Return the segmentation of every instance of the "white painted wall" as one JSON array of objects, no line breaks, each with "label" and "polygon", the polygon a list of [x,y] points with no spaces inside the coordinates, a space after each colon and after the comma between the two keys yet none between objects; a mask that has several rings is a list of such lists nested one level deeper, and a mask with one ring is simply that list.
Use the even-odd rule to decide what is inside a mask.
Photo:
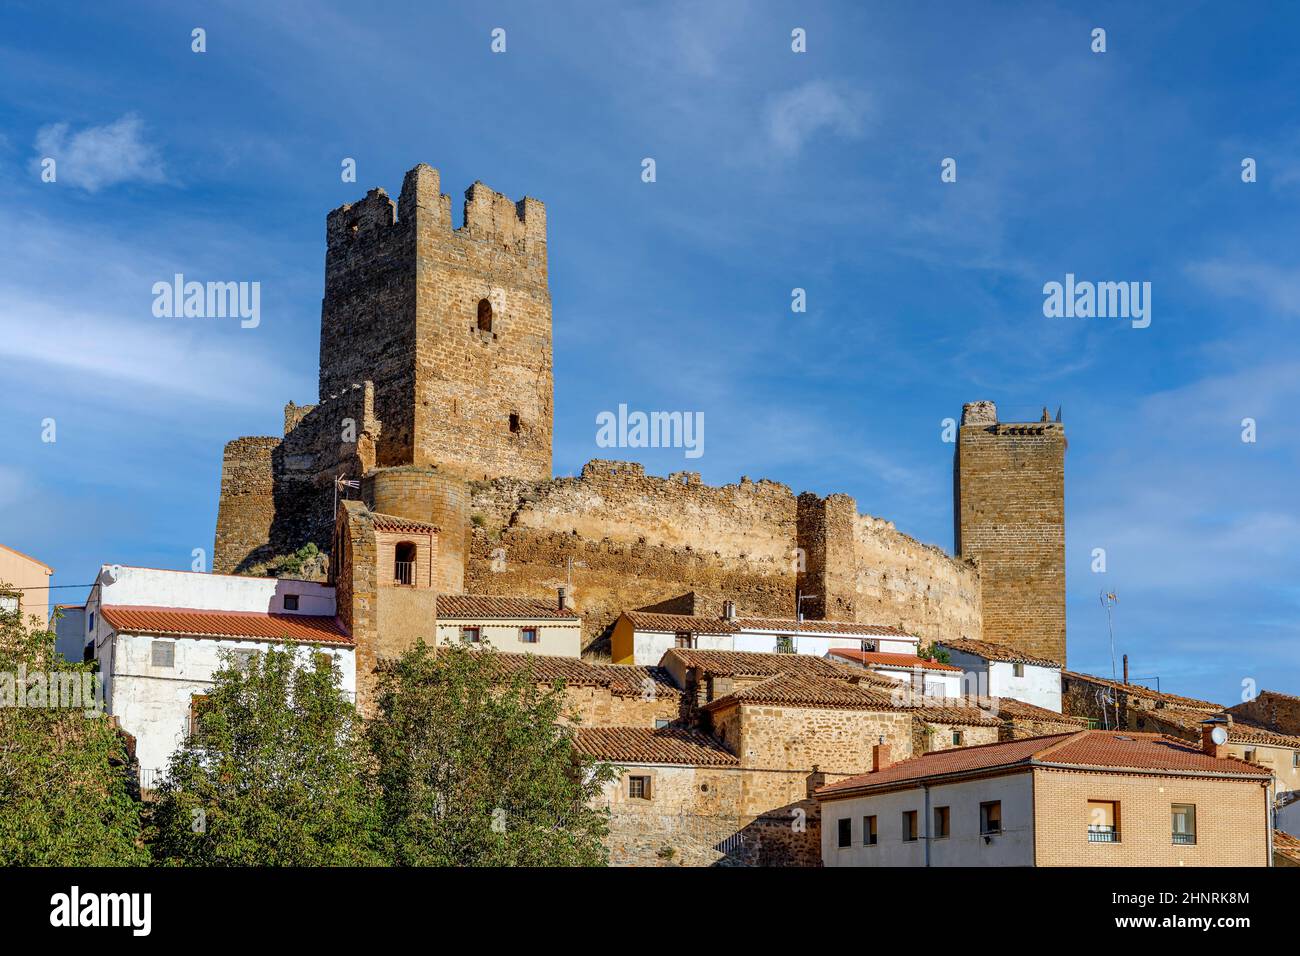
[{"label": "white painted wall", "polygon": [[[480,627],[481,641],[505,653],[519,653],[578,658],[581,651],[581,622],[575,619],[571,622],[548,619],[500,621],[481,619],[439,621],[436,630],[437,643],[441,644],[460,643],[461,627]],[[537,643],[527,643],[520,640],[520,631],[527,627],[537,628]]]},{"label": "white painted wall", "polygon": [[949,653],[951,662],[966,672],[978,675],[979,693],[993,696],[1013,698],[1060,713],[1062,708],[1061,699],[1061,669],[1025,664],[1023,677],[1015,677],[1014,665],[1008,662],[988,661],[981,656],[951,648],[946,648]]},{"label": "white painted wall", "polygon": [[776,652],[778,637],[792,637],[796,653],[815,656],[823,656],[834,647],[859,650],[863,639],[875,641],[880,652],[915,655],[918,647],[918,641],[914,638],[889,639],[877,637],[863,637],[854,635],[789,632],[747,629],[735,634],[735,650],[768,653]]},{"label": "white painted wall", "polygon": [[[956,672],[922,671],[925,693],[933,696],[958,697],[963,693],[963,675]],[[874,673],[908,684],[912,683],[914,674],[911,668],[897,668],[881,665],[873,665],[872,669]],[[837,659],[831,656],[832,661]]]},{"label": "white painted wall", "polygon": [[[99,604],[160,606],[193,609],[334,616],[336,612],[334,588],[325,584],[284,579],[260,578],[110,565],[104,565],[91,596]],[[286,594],[299,595],[298,611],[285,611],[283,599]]]},{"label": "white painted wall", "polygon": [[[633,663],[637,665],[652,666],[658,665],[666,651],[676,646],[676,634],[671,633],[641,630],[633,630]],[[696,649],[729,651],[738,648],[733,646],[733,635],[727,634],[720,635],[698,634],[696,640]]]},{"label": "white painted wall", "polygon": [[[921,787],[889,793],[823,802],[821,831],[824,866],[925,866],[926,842],[930,848],[930,866],[1032,866],[1034,861],[1034,833],[1032,773],[1027,773],[931,786],[927,813],[925,791]],[[987,844],[979,831],[980,802],[1001,800],[1003,833],[991,836]],[[947,805],[950,809],[950,837],[930,839],[934,807]],[[903,812],[907,810],[918,810],[918,841],[903,842]],[[863,816],[877,815],[878,845],[863,846]],[[838,848],[838,820],[847,817],[852,820],[852,846]]]},{"label": "white painted wall", "polygon": [[[122,633],[102,642],[101,672],[105,675],[106,708],[137,741],[137,758],[142,770],[162,770],[188,730],[192,696],[205,693],[212,687],[212,676],[222,665],[221,650],[252,650],[264,652],[273,643],[261,641],[205,638],[165,638]],[[297,646],[294,651],[304,666],[310,665],[312,653],[330,654],[341,669],[341,688],[355,700],[356,682],[355,655],[352,648]],[[155,640],[174,643],[174,667],[157,667],[152,664],[152,645]]]}]

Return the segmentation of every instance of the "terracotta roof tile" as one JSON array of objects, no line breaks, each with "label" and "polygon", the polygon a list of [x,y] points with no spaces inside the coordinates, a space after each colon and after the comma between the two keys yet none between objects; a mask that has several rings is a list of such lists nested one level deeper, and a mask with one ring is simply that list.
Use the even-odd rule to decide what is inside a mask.
[{"label": "terracotta roof tile", "polygon": [[1128,684],[1078,672],[1062,670],[1062,680],[1075,680],[1104,687],[1139,698],[1186,709],[1196,709],[1218,712],[1223,710],[1222,706],[1212,702],[1155,691],[1137,684]]},{"label": "terracotta roof tile", "polygon": [[106,605],[101,608],[102,617],[117,630],[135,633],[177,635],[195,637],[228,637],[276,641],[281,640],[351,646],[353,642],[344,627],[335,617],[257,612],[209,610],[150,606]]},{"label": "terracotta roof tile", "polygon": [[674,727],[653,729],[647,728],[615,727],[611,728],[583,728],[576,731],[576,745],[579,752],[596,759],[613,762],[674,764],[696,766],[739,766],[738,758],[717,741],[698,730]]},{"label": "terracotta roof tile", "polygon": [[826,633],[859,636],[889,636],[901,638],[913,638],[906,631],[892,626],[853,622],[826,620],[805,620],[769,618],[750,618],[737,618],[735,623],[745,630],[764,630],[803,633]]},{"label": "terracotta roof tile", "polygon": [[439,619],[468,619],[489,618],[512,619],[554,618],[570,620],[580,620],[580,614],[572,608],[559,609],[557,600],[549,600],[534,598],[460,594],[456,595],[440,594],[437,598],[437,615]]},{"label": "terracotta roof tile", "polygon": [[904,709],[885,689],[874,686],[863,687],[835,676],[785,671],[730,694],[718,698],[705,705],[703,709],[710,710],[741,704],[766,704],[805,707],[878,711],[892,711]]},{"label": "terracotta roof tile", "polygon": [[911,668],[919,667],[923,670],[961,673],[961,667],[920,658],[916,655],[882,652],[865,651],[848,648],[834,648],[827,651],[830,655],[862,664],[867,666],[874,665]]},{"label": "terracotta roof tile", "polygon": [[734,623],[720,618],[638,611],[629,611],[624,613],[637,630],[674,633],[683,632],[714,634],[723,634],[734,633],[737,629]]},{"label": "terracotta roof tile", "polygon": [[440,532],[439,527],[430,523],[393,515],[374,512],[368,512],[375,530],[403,533],[427,534],[431,533],[436,534]]},{"label": "terracotta roof tile", "polygon": [[902,761],[881,770],[849,778],[819,789],[819,797],[835,797],[874,787],[912,782],[943,775],[984,772],[1046,764],[1153,773],[1198,773],[1259,779],[1269,776],[1268,771],[1234,758],[1214,758],[1186,742],[1161,735],[1094,730],[1072,732],[940,751]]},{"label": "terracotta roof tile", "polygon": [[949,706],[941,705],[922,706],[912,710],[916,716],[929,723],[953,724],[967,726],[1001,726],[1002,720],[976,707]]},{"label": "terracotta roof tile", "polygon": [[665,652],[663,660],[675,658],[688,668],[698,668],[708,674],[719,676],[743,676],[766,677],[790,671],[818,673],[847,680],[852,676],[844,666],[814,655],[786,654],[736,651],[671,648]]},{"label": "terracotta roof tile", "polygon": [[1300,866],[1300,839],[1281,830],[1274,830],[1274,853],[1283,857],[1295,865]]},{"label": "terracotta roof tile", "polygon": [[965,638],[958,639],[943,639],[936,642],[939,646],[972,654],[991,661],[1017,663],[1061,669],[1061,664],[1055,661],[1029,656],[1009,646],[998,643]]},{"label": "terracotta roof tile", "polygon": [[667,671],[660,667],[632,665],[594,664],[575,658],[525,654],[495,653],[493,658],[506,673],[511,674],[524,669],[531,669],[539,683],[550,684],[561,680],[569,687],[604,687],[617,696],[642,696],[650,688],[657,697],[680,697],[680,693]]}]

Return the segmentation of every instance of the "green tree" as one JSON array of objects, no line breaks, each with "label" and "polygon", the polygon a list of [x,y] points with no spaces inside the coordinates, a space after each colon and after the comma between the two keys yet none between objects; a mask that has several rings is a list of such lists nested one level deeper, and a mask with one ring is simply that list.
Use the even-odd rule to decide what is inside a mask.
[{"label": "green tree", "polygon": [[368,729],[378,780],[383,826],[392,861],[401,865],[589,866],[606,864],[607,813],[589,804],[616,772],[612,767],[585,759],[576,751],[572,728],[563,724],[563,688],[540,689],[530,669],[507,675],[490,648],[439,647],[436,652],[421,642],[382,673],[378,696],[379,713]]},{"label": "green tree", "polygon": [[312,654],[313,665],[304,665],[300,648],[285,647],[254,655],[243,665],[228,657],[198,715],[198,726],[170,759],[168,779],[161,785],[155,813],[154,856],[163,864],[206,866],[290,866],[375,865],[385,862],[377,850],[376,815],[369,787],[363,736],[355,709],[340,685],[339,668],[325,655]]},{"label": "green tree", "polygon": [[[140,804],[132,795],[125,740],[101,708],[91,709],[97,695],[84,696],[96,677],[92,664],[66,662],[55,650],[55,635],[34,621],[24,625],[18,612],[0,613],[0,866],[128,866],[148,864],[149,856],[141,840]],[[74,689],[82,697],[77,706],[66,706]]]}]

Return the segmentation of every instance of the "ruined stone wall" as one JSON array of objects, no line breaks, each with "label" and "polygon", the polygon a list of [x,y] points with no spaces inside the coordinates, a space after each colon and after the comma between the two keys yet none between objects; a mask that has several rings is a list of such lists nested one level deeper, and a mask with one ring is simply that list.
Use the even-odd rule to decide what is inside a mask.
[{"label": "ruined stone wall", "polygon": [[245,437],[228,442],[224,450],[216,534],[213,555],[213,572],[232,573],[243,563],[269,559],[275,553],[270,545],[272,527],[276,518],[274,491],[274,462],[281,440],[273,437]]},{"label": "ruined stone wall", "polygon": [[954,463],[955,552],[978,561],[982,585],[982,637],[986,640],[1006,644],[1035,656],[1066,663],[1064,500],[1064,458],[1066,443],[1063,425],[1053,422],[1016,424],[1000,423],[991,401],[965,405]]},{"label": "ruined stone wall", "polygon": [[744,479],[737,484],[715,487],[702,484],[697,473],[682,472],[665,477],[647,476],[641,464],[593,459],[578,477],[536,482],[507,479],[473,483],[471,509],[474,524],[465,587],[472,592],[548,596],[556,586],[569,584],[576,605],[584,611],[584,639],[589,642],[605,634],[621,611],[672,601],[693,590],[696,613],[718,608],[723,598],[735,600],[741,615],[794,617],[796,589],[832,597],[829,603],[806,601],[804,611],[811,620],[824,611],[834,618],[900,626],[927,639],[980,632],[980,589],[975,568],[896,531],[892,524],[857,514],[855,501],[847,496],[794,495],[785,484]]},{"label": "ruined stone wall", "polygon": [[733,595],[738,605],[750,613],[787,616],[792,613],[794,585],[795,499],[787,486],[765,481],[711,487],[700,483],[697,475],[647,476],[640,464],[592,460],[579,477],[540,482],[505,480],[474,484],[471,507],[474,526],[466,578],[467,592],[548,596],[567,582],[575,605],[584,612],[584,639],[589,640],[607,631],[621,611],[659,602],[692,591]]},{"label": "ruined stone wall", "polygon": [[1228,708],[1228,713],[1259,724],[1276,732],[1300,737],[1300,697],[1266,690],[1260,692],[1255,698]]}]

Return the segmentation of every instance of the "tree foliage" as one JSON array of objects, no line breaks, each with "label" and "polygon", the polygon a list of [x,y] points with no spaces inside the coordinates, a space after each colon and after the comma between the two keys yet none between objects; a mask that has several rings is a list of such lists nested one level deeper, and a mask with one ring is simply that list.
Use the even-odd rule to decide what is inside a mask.
[{"label": "tree foliage", "polygon": [[380,680],[377,717],[367,730],[375,762],[384,833],[392,862],[401,865],[604,866],[608,855],[602,841],[607,832],[607,814],[589,805],[615,771],[582,758],[575,749],[572,729],[562,724],[563,696],[561,688],[541,689],[529,669],[507,676],[491,650],[446,646],[434,651],[421,642],[385,671]]},{"label": "tree foliage", "polygon": [[284,648],[253,655],[246,664],[227,659],[198,717],[198,726],[172,757],[155,812],[154,856],[159,862],[176,865],[283,866],[373,865],[383,863],[375,830],[376,813],[369,789],[363,738],[354,706],[342,688],[338,668],[325,655],[305,654],[303,648]]},{"label": "tree foliage", "polygon": [[18,612],[0,613],[0,866],[130,866],[149,862],[141,838],[140,805],[133,795],[128,773],[125,739],[100,709],[91,710],[95,695],[77,707],[51,705],[68,703],[67,691],[75,687],[83,697],[94,668],[90,664],[66,662],[55,650],[55,635],[33,620],[25,626]]}]

